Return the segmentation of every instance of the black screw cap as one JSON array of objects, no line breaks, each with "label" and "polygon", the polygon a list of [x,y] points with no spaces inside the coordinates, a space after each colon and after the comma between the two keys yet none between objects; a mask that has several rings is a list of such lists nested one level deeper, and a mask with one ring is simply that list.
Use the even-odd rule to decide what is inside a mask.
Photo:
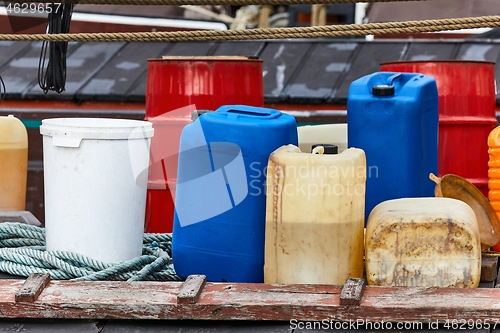
[{"label": "black screw cap", "polygon": [[324,147],[324,153],[322,154],[338,154],[338,146],[330,144],[314,144],[313,146],[312,144],[311,153],[316,147],[320,146]]},{"label": "black screw cap", "polygon": [[394,86],[390,85],[377,85],[372,88],[372,94],[375,96],[390,96],[394,95],[395,89],[394,91]]}]

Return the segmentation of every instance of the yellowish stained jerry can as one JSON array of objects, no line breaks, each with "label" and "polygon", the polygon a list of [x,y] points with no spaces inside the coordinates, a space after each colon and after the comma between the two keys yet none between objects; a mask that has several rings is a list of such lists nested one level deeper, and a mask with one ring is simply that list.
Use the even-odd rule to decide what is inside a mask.
[{"label": "yellowish stained jerry can", "polygon": [[435,287],[477,287],[480,281],[481,263],[481,247],[478,227],[474,211],[464,202],[449,198],[405,198],[382,202],[374,208],[369,217],[366,230],[365,259],[368,285],[387,286]]},{"label": "yellowish stained jerry can", "polygon": [[21,121],[12,115],[7,116],[0,116],[0,210],[25,210],[27,176],[28,146],[27,132],[25,127]]},{"label": "yellowish stained jerry can", "polygon": [[327,147],[320,146],[313,149],[316,153],[302,152],[297,146],[290,145],[279,148],[270,155],[267,173],[266,229],[264,279],[266,283],[300,284],[343,284],[348,277],[363,277],[363,243],[366,166],[365,154],[362,150],[353,148],[347,149],[339,154],[329,154]]}]

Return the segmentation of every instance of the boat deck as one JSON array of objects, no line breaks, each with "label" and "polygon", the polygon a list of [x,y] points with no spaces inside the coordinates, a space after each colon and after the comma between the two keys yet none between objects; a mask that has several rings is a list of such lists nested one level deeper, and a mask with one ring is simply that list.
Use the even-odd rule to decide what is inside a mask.
[{"label": "boat deck", "polygon": [[[482,274],[484,280],[478,289],[418,288],[401,288],[369,287],[352,292],[347,301],[344,293],[348,284],[341,286],[292,285],[288,286],[252,284],[204,283],[197,287],[180,282],[144,283],[130,285],[125,282],[85,282],[53,281],[46,287],[41,287],[39,292],[33,287],[34,300],[18,303],[18,295],[28,283],[15,276],[0,273],[0,316],[13,318],[0,320],[0,331],[57,333],[61,332],[136,333],[176,332],[211,333],[282,333],[296,333],[332,331],[357,331],[370,333],[382,330],[393,332],[431,331],[436,332],[469,330],[480,333],[500,333],[500,289],[496,287],[498,272],[498,258],[484,258]],[[293,314],[318,321],[300,321],[293,318]],[[127,319],[79,319],[75,318],[131,318]],[[186,318],[183,320],[165,320],[165,318]],[[332,317],[339,318],[342,322],[330,321]],[[187,297],[181,290],[188,290]],[[57,317],[67,319],[43,319]],[[179,297],[186,297],[181,303]]]}]

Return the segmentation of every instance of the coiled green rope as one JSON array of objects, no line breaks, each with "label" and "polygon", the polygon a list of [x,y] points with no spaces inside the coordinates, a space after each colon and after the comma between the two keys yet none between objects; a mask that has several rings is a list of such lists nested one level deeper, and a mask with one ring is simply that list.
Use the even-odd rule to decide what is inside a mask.
[{"label": "coiled green rope", "polygon": [[104,280],[149,281],[180,281],[180,277],[176,275],[171,260],[171,234],[145,234],[143,240],[143,255],[132,260],[108,264],[75,253],[63,251],[45,251],[45,229],[30,225],[6,222],[0,224],[0,271],[7,273],[26,277],[33,273],[49,273],[52,279],[59,280],[76,280],[97,281]]}]

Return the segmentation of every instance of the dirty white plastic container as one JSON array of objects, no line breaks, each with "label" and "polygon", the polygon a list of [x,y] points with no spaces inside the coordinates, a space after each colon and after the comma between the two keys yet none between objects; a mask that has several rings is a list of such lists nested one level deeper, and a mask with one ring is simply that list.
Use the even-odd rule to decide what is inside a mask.
[{"label": "dirty white plastic container", "polygon": [[481,247],[476,217],[472,209],[464,202],[449,198],[405,198],[382,202],[373,209],[369,217],[366,230],[366,243],[365,248],[366,272],[368,284],[380,286],[443,287],[477,287],[480,281],[481,263]]},{"label": "dirty white plastic container", "polygon": [[43,120],[39,131],[43,136],[46,245],[48,251],[59,250],[75,252],[105,262],[113,262],[129,260],[141,255],[144,229],[145,206],[150,148],[150,140],[154,131],[150,122],[120,119],[84,118],[58,118]]},{"label": "dirty white plastic container", "polygon": [[266,283],[302,284],[344,284],[348,277],[363,278],[363,246],[366,164],[365,155],[362,150],[353,148],[346,150],[339,154],[315,154],[302,152],[297,146],[287,145],[276,150],[270,155],[266,182],[267,188],[265,254],[264,279]]},{"label": "dirty white plastic container", "polygon": [[340,124],[326,124],[316,125],[300,126],[297,128],[298,132],[298,141],[301,151],[309,153],[311,150],[313,144],[330,144],[338,146],[338,151],[340,153],[347,149],[347,124],[342,123]]}]

